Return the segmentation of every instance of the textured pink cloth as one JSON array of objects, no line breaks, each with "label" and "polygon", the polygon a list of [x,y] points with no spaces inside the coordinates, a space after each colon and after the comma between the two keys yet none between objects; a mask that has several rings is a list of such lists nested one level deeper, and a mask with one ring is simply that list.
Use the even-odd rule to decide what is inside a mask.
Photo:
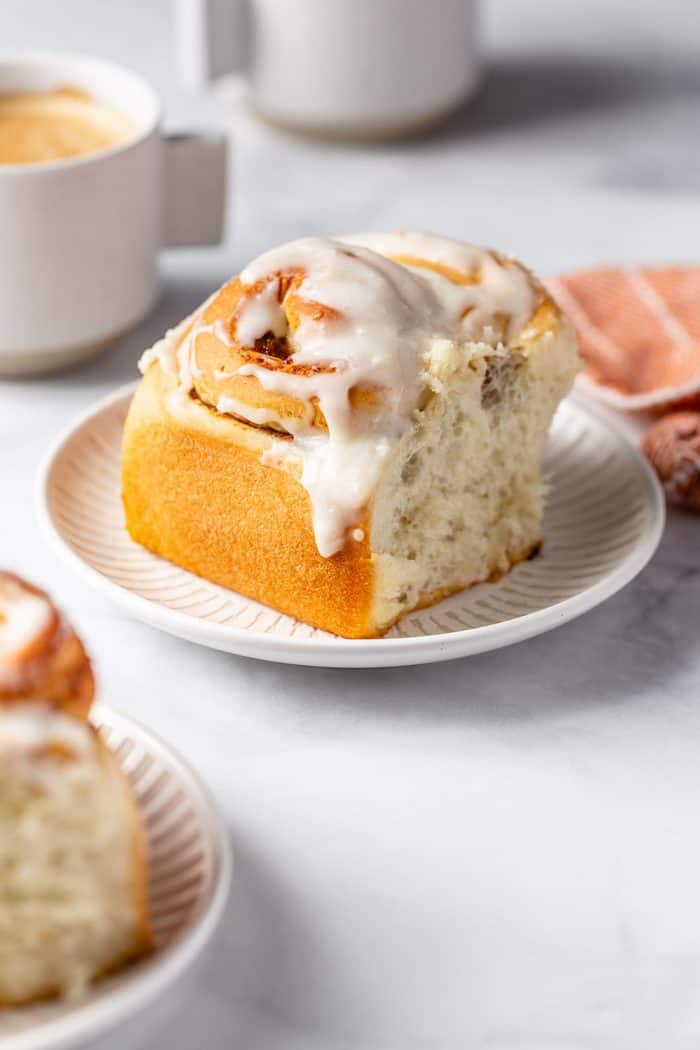
[{"label": "textured pink cloth", "polygon": [[620,399],[645,397],[647,409],[656,410],[679,406],[700,407],[700,267],[673,266],[665,268],[628,268],[604,267],[561,276],[547,281],[548,287],[576,328],[592,392],[614,392]]}]

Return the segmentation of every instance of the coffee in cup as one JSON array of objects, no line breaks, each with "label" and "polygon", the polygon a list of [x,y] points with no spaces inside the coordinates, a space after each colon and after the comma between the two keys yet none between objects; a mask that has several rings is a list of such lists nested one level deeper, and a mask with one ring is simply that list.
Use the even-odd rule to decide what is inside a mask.
[{"label": "coffee in cup", "polygon": [[92,97],[85,91],[76,87],[67,86],[44,91],[0,93],[0,164],[31,164],[42,163],[95,153],[117,145],[132,137],[136,130],[132,121],[113,107]]}]

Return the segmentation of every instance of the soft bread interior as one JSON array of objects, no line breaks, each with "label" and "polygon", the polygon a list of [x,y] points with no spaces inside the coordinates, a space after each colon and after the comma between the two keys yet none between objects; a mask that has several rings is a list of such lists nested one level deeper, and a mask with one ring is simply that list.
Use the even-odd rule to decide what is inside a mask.
[{"label": "soft bread interior", "polygon": [[425,371],[431,394],[427,404],[399,444],[382,477],[372,505],[371,547],[375,557],[376,583],[373,619],[381,630],[405,612],[471,584],[502,574],[514,563],[528,556],[539,544],[543,493],[539,464],[550,423],[558,403],[567,392],[579,367],[575,338],[568,324],[561,319],[556,327],[505,352],[483,344],[459,345],[445,341],[435,345]]},{"label": "soft bread interior", "polygon": [[[55,750],[10,753],[0,756],[0,1003],[21,1003],[49,995],[77,993],[93,978],[110,970],[148,947],[148,933],[144,916],[143,887],[139,884],[140,836],[129,788],[111,755],[95,736],[87,755],[74,756]],[[93,735],[88,726],[80,726],[86,735]]]}]

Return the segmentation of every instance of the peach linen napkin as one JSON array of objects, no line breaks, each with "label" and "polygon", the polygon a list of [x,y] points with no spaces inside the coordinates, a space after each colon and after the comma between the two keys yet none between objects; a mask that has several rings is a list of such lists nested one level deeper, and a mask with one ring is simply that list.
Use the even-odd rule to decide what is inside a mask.
[{"label": "peach linen napkin", "polygon": [[669,267],[603,267],[560,276],[547,281],[549,289],[576,328],[586,368],[576,380],[582,390],[617,410],[655,415],[657,419],[646,433],[641,447],[663,483],[669,501],[700,513],[700,267],[673,266]]},{"label": "peach linen napkin", "polygon": [[639,268],[604,267],[564,275],[547,281],[550,291],[576,327],[586,368],[579,379],[582,389],[613,407],[627,411],[658,413],[675,407],[700,408],[700,267]]}]

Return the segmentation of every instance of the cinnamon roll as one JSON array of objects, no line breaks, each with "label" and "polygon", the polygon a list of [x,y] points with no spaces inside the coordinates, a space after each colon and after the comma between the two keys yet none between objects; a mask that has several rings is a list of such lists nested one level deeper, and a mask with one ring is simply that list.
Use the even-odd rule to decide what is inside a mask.
[{"label": "cinnamon roll", "polygon": [[78,636],[45,593],[12,573],[0,571],[0,702],[34,698],[50,701],[77,715],[86,716],[94,695],[94,679],[89,659]]},{"label": "cinnamon roll", "polygon": [[57,995],[79,993],[89,982],[148,950],[151,942],[147,913],[145,852],[140,824],[128,783],[107,747],[90,724],[47,703],[33,701],[0,704],[0,1006],[17,1005]]},{"label": "cinnamon roll", "polygon": [[123,495],[128,530],[137,542],[184,567],[314,625],[348,637],[378,636],[402,615],[462,588],[500,574],[539,546],[542,497],[539,461],[551,417],[579,367],[572,329],[540,283],[519,261],[433,234],[399,233],[303,239],[261,255],[142,357],[143,378],[130,409],[123,444]]},{"label": "cinnamon roll", "polygon": [[150,948],[146,883],[147,866],[142,828],[129,783],[96,730],[86,721],[94,691],[93,675],[82,643],[45,593],[14,574],[0,572],[0,1007],[80,991],[86,984]]}]

